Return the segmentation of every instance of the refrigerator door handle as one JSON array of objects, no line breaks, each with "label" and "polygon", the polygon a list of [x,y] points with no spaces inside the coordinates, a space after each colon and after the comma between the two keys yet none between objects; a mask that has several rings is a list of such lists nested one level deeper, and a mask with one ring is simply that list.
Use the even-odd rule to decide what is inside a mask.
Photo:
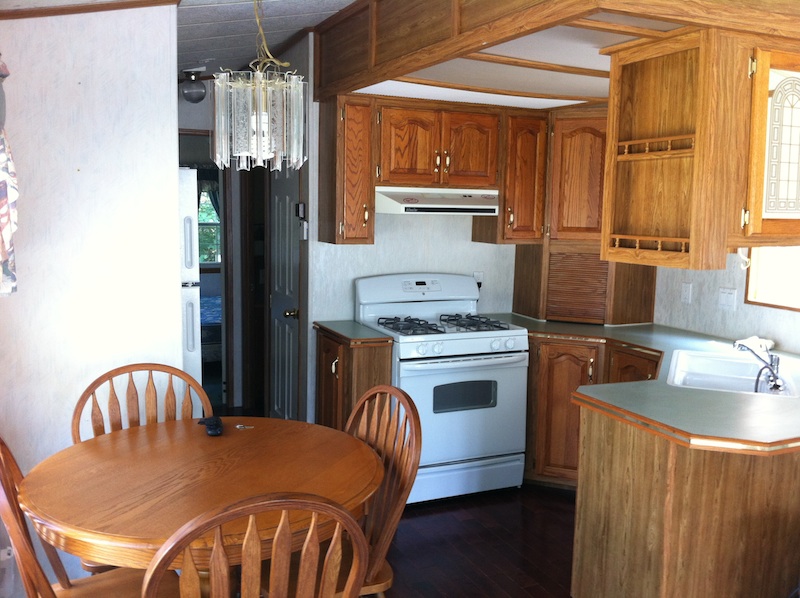
[{"label": "refrigerator door handle", "polygon": [[195,267],[196,253],[196,241],[194,237],[194,233],[195,225],[191,216],[186,216],[183,221],[184,227],[184,266],[187,270]]}]

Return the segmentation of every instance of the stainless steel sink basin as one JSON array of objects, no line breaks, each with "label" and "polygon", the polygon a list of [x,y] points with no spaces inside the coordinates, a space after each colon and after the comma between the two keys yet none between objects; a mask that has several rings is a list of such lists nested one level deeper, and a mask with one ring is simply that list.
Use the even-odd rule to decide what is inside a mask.
[{"label": "stainless steel sink basin", "polygon": [[[674,386],[711,390],[755,393],[755,381],[763,365],[751,354],[732,349],[715,352],[677,350],[673,352],[667,383]],[[764,375],[757,394],[772,394],[785,397],[798,397],[797,371],[800,371],[795,363],[784,358],[779,373],[785,384],[783,390],[779,392],[768,390]]]}]

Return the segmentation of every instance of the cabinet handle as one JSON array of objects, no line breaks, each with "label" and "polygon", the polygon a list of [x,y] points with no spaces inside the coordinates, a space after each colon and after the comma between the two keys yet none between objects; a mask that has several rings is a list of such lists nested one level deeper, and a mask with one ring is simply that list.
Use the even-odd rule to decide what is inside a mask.
[{"label": "cabinet handle", "polygon": [[589,384],[593,384],[593,374],[594,358],[590,358],[589,361],[588,376],[588,380]]},{"label": "cabinet handle", "polygon": [[338,378],[338,374],[337,369],[339,358],[337,358],[339,357],[335,358],[331,364],[331,373],[337,378]]},{"label": "cabinet handle", "polygon": [[436,150],[435,153],[435,164],[434,173],[438,173],[441,163],[441,158],[440,154],[438,150]]},{"label": "cabinet handle", "polygon": [[445,161],[445,167],[444,172],[447,173],[449,172],[450,162],[450,157],[448,151],[444,151]]},{"label": "cabinet handle", "polygon": [[369,212],[366,204],[363,205],[364,213],[364,220],[362,226],[365,227],[367,226],[367,223],[369,219]]},{"label": "cabinet handle", "polygon": [[508,215],[508,224],[509,229],[513,225],[514,221],[514,214],[511,207],[507,208]]}]

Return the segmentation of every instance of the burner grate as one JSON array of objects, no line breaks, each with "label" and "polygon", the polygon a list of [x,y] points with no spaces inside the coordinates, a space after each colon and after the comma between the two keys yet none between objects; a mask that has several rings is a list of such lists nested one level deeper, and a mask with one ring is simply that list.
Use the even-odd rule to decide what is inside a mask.
[{"label": "burner grate", "polygon": [[407,318],[395,317],[382,317],[377,320],[378,325],[404,335],[437,334],[442,334],[446,331],[443,326],[419,318],[405,317]]},{"label": "burner grate", "polygon": [[440,321],[444,326],[456,328],[457,330],[470,331],[482,331],[509,330],[509,324],[499,320],[473,314],[468,314],[464,315],[458,314],[444,314],[440,316]]}]

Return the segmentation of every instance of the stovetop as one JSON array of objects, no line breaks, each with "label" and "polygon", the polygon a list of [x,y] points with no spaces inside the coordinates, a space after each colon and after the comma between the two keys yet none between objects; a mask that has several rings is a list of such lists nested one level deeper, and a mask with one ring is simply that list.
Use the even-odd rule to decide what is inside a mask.
[{"label": "stovetop", "polygon": [[478,314],[479,290],[475,279],[467,275],[445,274],[393,274],[356,279],[356,321],[390,336],[394,339],[395,352],[401,359],[428,356],[451,356],[528,350],[526,329]]},{"label": "stovetop", "polygon": [[438,319],[438,323],[429,321],[421,318],[408,316],[404,317],[379,317],[376,322],[379,326],[406,336],[428,334],[441,334],[463,332],[486,331],[501,331],[510,329],[510,325],[502,321],[475,314],[442,314]]}]

